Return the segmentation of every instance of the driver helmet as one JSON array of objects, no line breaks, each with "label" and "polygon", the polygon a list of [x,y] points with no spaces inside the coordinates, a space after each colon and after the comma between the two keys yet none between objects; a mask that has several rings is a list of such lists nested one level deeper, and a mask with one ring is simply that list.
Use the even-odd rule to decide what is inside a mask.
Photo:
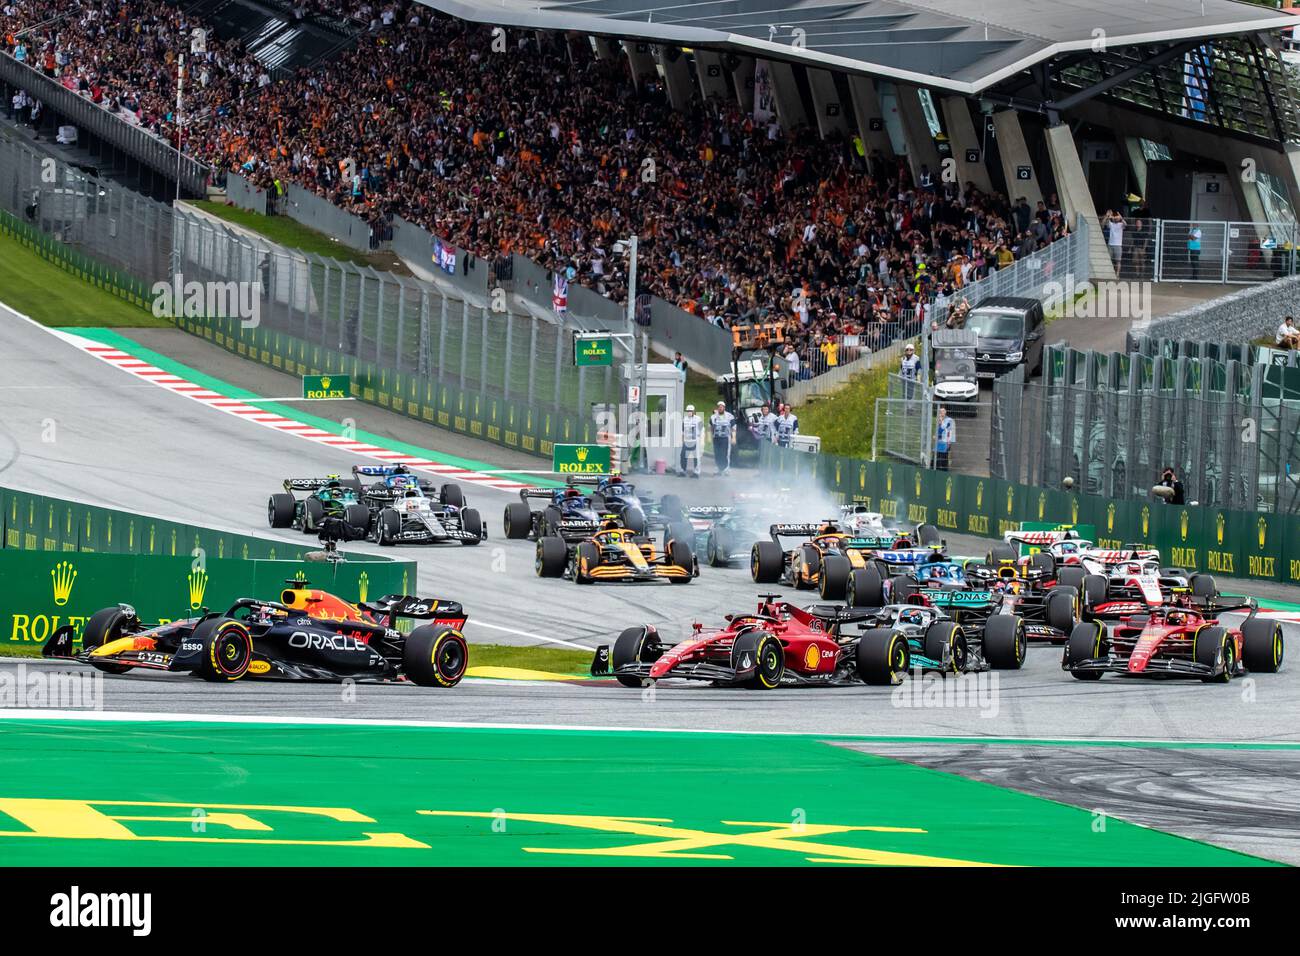
[{"label": "driver helmet", "polygon": [[899,616],[899,622],[908,625],[920,625],[924,623],[925,616],[922,611],[909,609],[901,612]]},{"label": "driver helmet", "polygon": [[1181,625],[1187,623],[1187,616],[1186,612],[1179,610],[1175,610],[1167,612],[1166,619],[1166,623],[1174,625]]},{"label": "driver helmet", "polygon": [[408,486],[403,497],[410,498],[417,498],[421,497],[419,489],[413,486]]}]

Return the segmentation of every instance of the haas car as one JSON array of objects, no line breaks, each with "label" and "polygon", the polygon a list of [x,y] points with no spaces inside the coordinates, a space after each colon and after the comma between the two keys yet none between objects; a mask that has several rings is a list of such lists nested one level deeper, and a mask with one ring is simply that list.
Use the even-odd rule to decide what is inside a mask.
[{"label": "haas car", "polygon": [[[223,613],[205,611],[198,617],[148,627],[127,603],[97,611],[85,623],[81,652],[74,651],[75,629],[68,625],[57,629],[42,650],[45,657],[79,660],[107,673],[120,674],[135,668],[192,673],[212,682],[229,682],[244,678],[333,681],[346,679],[408,682],[429,687],[452,687],[462,679],[468,663],[468,649],[462,630],[468,616],[457,602],[390,594],[376,602],[352,604],[300,581],[288,581],[279,602],[247,598],[236,601]],[[424,622],[404,633],[397,625],[402,619]]]},{"label": "haas car", "polygon": [[380,545],[457,542],[464,545],[477,545],[486,538],[486,529],[477,510],[467,507],[462,489],[457,484],[449,483],[439,486],[415,477],[402,465],[389,466],[354,466],[353,473],[358,476],[376,477],[380,479],[364,489],[361,500],[368,510],[369,517],[368,538]]},{"label": "haas car", "polygon": [[610,517],[602,528],[584,540],[571,543],[556,535],[543,536],[537,540],[535,568],[539,577],[566,577],[578,584],[587,584],[599,581],[637,582],[667,580],[673,583],[690,583],[698,574],[698,563],[689,542],[671,539],[665,549],[660,550],[651,538],[618,526],[617,519]]},{"label": "haas car", "polygon": [[[292,528],[308,534],[319,534],[328,519],[338,519],[345,525],[349,537],[363,538],[370,527],[370,510],[361,502],[362,486],[358,478],[344,479],[337,475],[330,475],[323,478],[290,478],[283,482],[284,491],[270,495],[267,507],[268,525],[273,528]],[[298,498],[295,492],[306,492],[305,497]]]},{"label": "haas car", "polygon": [[[1155,608],[1148,613],[1125,615],[1110,629],[1101,621],[1083,621],[1074,628],[1064,651],[1062,668],[1078,680],[1096,680],[1109,673],[1132,677],[1197,678],[1205,682],[1226,682],[1245,673],[1276,673],[1282,666],[1285,644],[1280,622],[1259,617],[1257,603],[1252,599],[1242,599],[1238,604],[1194,603],[1195,599],[1183,598],[1177,603]],[[1220,622],[1218,616],[1228,611],[1248,612],[1240,627],[1229,627]]]},{"label": "haas car", "polygon": [[1020,668],[1025,655],[1025,638],[1017,618],[1003,614],[979,631],[971,634],[937,609],[914,603],[866,611],[831,605],[799,607],[771,594],[761,596],[756,612],[728,615],[723,627],[707,628],[697,622],[690,636],[680,641],[664,640],[652,624],[624,629],[613,646],[598,647],[591,669],[593,676],[613,675],[622,685],[634,687],[669,677],[702,680],[718,685],[768,689],[780,686],[866,684],[886,686],[900,683],[911,669],[966,672],[995,667]]}]

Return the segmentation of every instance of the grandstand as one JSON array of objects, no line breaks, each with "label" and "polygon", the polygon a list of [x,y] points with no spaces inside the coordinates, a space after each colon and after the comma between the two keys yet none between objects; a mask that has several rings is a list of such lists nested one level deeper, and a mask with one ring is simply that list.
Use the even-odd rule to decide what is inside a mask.
[{"label": "grandstand", "polygon": [[[551,275],[530,285],[544,309],[552,282],[588,287],[611,301],[611,308],[572,294],[567,321],[611,327],[628,297],[628,263],[614,245],[632,232],[639,236],[638,292],[655,295],[655,343],[715,372],[727,358],[727,327],[741,320],[784,321],[806,377],[942,320],[948,304],[993,287],[1042,287],[1012,274],[1042,268],[1041,250],[1084,229],[1089,277],[1199,281],[1261,281],[1294,271],[1295,209],[1299,208],[1300,122],[1281,52],[1289,16],[1231,0],[1153,0],[1140,6],[1103,0],[1081,9],[1019,0],[993,0],[959,14],[932,0],[808,3],[791,9],[731,0],[690,5],[449,0],[383,3],[123,0],[109,5],[12,0],[0,10],[4,104],[15,120],[42,129],[80,125],[83,145],[138,174],[157,196],[169,175],[192,197],[222,186],[286,215],[305,216],[343,241],[388,242],[428,251],[435,236],[463,263],[532,260]],[[1098,212],[1123,208],[1133,220],[1118,253],[1108,251]],[[1185,237],[1200,219],[1206,222],[1204,248],[1190,258]],[[181,111],[175,109],[179,55],[189,57]],[[25,204],[16,194],[3,200],[17,214]]]}]

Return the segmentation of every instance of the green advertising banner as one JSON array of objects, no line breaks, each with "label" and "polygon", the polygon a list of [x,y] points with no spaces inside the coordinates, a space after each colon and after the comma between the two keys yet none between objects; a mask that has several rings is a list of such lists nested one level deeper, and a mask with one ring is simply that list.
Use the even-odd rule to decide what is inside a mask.
[{"label": "green advertising banner", "polygon": [[1031,487],[998,479],[920,469],[902,462],[864,460],[806,453],[771,446],[761,450],[761,464],[779,475],[781,484],[793,485],[799,479],[813,478],[845,500],[862,503],[891,520],[906,524],[932,523],[942,531],[997,538],[1028,523],[1080,526],[1080,534],[1104,548],[1118,549],[1128,544],[1160,550],[1163,563],[1188,570],[1300,584],[1300,517],[1189,506],[1174,506],[1152,501],[1107,499],[1059,490]]},{"label": "green advertising banner", "polygon": [[575,335],[574,346],[574,363],[576,367],[588,367],[611,366],[613,362],[613,351],[612,338],[608,335],[580,335]]},{"label": "green advertising banner", "polygon": [[553,470],[558,473],[569,474],[612,474],[611,459],[612,451],[611,446],[592,444],[555,444],[553,448]]},{"label": "green advertising banner", "polygon": [[201,609],[222,610],[243,596],[276,599],[287,580],[298,579],[354,603],[395,593],[408,594],[416,581],[416,565],[413,561],[328,563],[295,561],[212,559],[202,562],[190,558],[88,553],[71,554],[0,549],[0,627],[4,628],[2,644],[40,647],[60,625],[71,624],[79,630],[95,611],[121,603],[131,604],[146,624],[198,615]]}]

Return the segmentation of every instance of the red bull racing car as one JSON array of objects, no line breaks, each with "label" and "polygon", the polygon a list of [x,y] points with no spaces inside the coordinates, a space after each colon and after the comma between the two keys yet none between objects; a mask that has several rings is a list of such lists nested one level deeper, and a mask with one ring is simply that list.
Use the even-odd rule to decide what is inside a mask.
[{"label": "red bull racing car", "polygon": [[[278,601],[241,598],[223,613],[203,611],[199,616],[152,626],[142,623],[131,605],[123,604],[98,611],[85,622],[80,652],[74,649],[75,629],[69,625],[57,629],[43,648],[43,657],[79,660],[107,673],[122,674],[134,668],[192,673],[212,682],[230,682],[246,677],[287,680],[339,681],[344,679],[410,682],[429,687],[452,687],[462,679],[468,663],[468,646],[461,630],[468,618],[459,602],[391,594],[375,602],[353,604],[297,580],[287,582]],[[425,622],[405,633],[397,628],[401,618]]]}]

